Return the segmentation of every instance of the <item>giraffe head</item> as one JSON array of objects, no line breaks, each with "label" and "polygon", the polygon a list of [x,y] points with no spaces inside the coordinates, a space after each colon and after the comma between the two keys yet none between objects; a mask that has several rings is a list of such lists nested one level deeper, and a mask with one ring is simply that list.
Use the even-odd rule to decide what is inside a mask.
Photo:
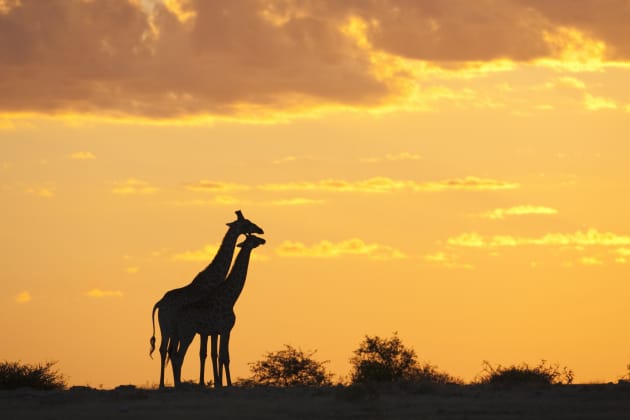
[{"label": "giraffe head", "polygon": [[236,229],[239,234],[243,234],[250,235],[255,233],[258,234],[264,234],[264,230],[249,220],[245,218],[240,210],[235,211],[237,216],[237,220],[233,222],[226,224],[231,228]]},{"label": "giraffe head", "polygon": [[237,247],[244,248],[248,248],[253,249],[257,247],[266,243],[265,239],[258,237],[254,235],[247,235],[245,239],[245,240],[238,244],[237,243]]}]

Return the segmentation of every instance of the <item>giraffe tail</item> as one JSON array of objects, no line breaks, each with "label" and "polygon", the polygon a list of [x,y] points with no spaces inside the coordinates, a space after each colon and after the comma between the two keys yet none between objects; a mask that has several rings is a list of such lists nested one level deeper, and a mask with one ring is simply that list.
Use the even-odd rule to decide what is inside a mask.
[{"label": "giraffe tail", "polygon": [[155,320],[154,322],[156,308],[157,310],[159,302],[154,305],[152,312],[152,320],[153,334],[151,338],[150,339],[150,346],[151,346],[149,355],[152,359],[152,353],[154,352],[156,339],[155,338]]}]

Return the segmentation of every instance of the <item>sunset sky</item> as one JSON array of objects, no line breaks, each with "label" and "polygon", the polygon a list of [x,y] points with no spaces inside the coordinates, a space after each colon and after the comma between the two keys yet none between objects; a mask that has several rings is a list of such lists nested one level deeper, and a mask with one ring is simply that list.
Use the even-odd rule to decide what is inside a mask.
[{"label": "sunset sky", "polygon": [[[211,260],[237,209],[265,230],[266,245],[254,250],[247,282],[236,307],[237,322],[231,338],[232,377],[247,377],[249,363],[286,344],[314,351],[339,376],[349,373],[349,359],[364,335],[398,336],[424,360],[468,381],[481,372],[483,360],[503,364],[546,360],[573,368],[577,382],[614,381],[626,373],[630,351],[630,0],[357,0],[353,1],[231,0],[0,0],[0,300],[1,360],[55,361],[72,384],[110,387],[127,383],[150,385],[159,381],[159,360],[148,358],[152,306],[166,291],[189,283]],[[198,340],[194,340],[184,367],[185,379],[198,379]]]}]

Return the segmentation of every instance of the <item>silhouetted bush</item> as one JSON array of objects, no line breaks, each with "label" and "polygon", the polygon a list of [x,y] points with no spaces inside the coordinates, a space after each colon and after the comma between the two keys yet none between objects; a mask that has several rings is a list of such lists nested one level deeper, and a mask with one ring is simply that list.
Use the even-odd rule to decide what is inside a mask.
[{"label": "silhouetted bush", "polygon": [[561,367],[557,364],[552,365],[543,360],[536,366],[532,367],[525,363],[505,367],[500,365],[495,367],[486,361],[483,362],[484,366],[483,372],[477,381],[482,384],[486,384],[503,386],[526,385],[542,385],[565,384],[572,384],[574,377],[574,372],[566,367]]},{"label": "silhouetted bush", "polygon": [[243,380],[238,381],[240,386],[273,386],[280,387],[303,386],[327,386],[332,385],[332,374],[327,371],[324,365],[327,361],[320,362],[312,358],[316,351],[306,353],[289,345],[285,345],[285,349],[273,352],[268,352],[262,360],[250,364],[251,377]]},{"label": "silhouetted bush", "polygon": [[371,337],[366,335],[364,339],[360,344],[350,361],[352,366],[351,377],[351,382],[355,384],[375,382],[426,382],[439,384],[456,383],[462,383],[461,380],[443,372],[438,371],[436,367],[428,363],[422,365],[418,363],[416,354],[413,349],[405,347],[399,337],[395,334],[390,338],[381,338],[377,336]]},{"label": "silhouetted bush", "polygon": [[5,361],[0,363],[0,389],[15,389],[23,387],[28,387],[36,389],[45,390],[63,389],[67,386],[64,376],[55,370],[52,369],[56,362],[47,362],[43,364],[23,364],[19,362],[11,362]]}]

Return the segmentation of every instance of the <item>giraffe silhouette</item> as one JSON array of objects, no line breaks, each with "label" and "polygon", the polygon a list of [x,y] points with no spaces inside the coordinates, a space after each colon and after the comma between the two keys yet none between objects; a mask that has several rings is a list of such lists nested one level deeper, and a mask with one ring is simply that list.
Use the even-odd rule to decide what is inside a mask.
[{"label": "giraffe silhouette", "polygon": [[230,266],[238,237],[242,234],[265,233],[262,229],[244,217],[241,211],[236,210],[237,220],[227,224],[228,229],[214,258],[210,264],[194,278],[192,282],[184,287],[168,291],[154,306],[152,312],[153,334],[150,340],[150,356],[155,348],[155,312],[159,308],[158,319],[161,333],[160,356],[161,361],[160,372],[160,388],[164,388],[164,372],[167,354],[174,343],[175,322],[178,311],[184,306],[202,299],[209,294],[224,281]]},{"label": "giraffe silhouette", "polygon": [[[265,240],[254,235],[248,235],[244,241],[236,246],[241,248],[225,282],[221,284],[208,296],[202,300],[185,306],[178,312],[175,331],[178,342],[173,346],[174,352],[171,356],[173,372],[176,386],[181,385],[181,369],[186,352],[196,333],[200,334],[201,338],[200,359],[200,385],[204,386],[204,373],[208,336],[211,336],[211,355],[215,387],[221,387],[224,368],[227,386],[231,386],[229,348],[230,333],[235,323],[236,317],[233,308],[243,289],[246,279],[252,250],[261,245],[265,244]],[[217,342],[220,336],[220,347],[217,355]]]}]

